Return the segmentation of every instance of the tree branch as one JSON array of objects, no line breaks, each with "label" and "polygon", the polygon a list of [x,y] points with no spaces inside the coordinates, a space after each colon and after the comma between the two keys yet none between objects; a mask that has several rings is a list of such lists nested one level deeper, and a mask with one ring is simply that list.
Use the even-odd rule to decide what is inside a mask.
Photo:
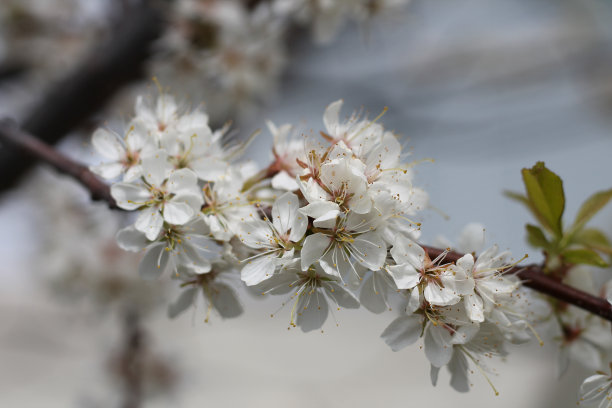
[{"label": "tree branch", "polygon": [[[13,121],[6,119],[0,121],[0,142],[8,142],[21,149],[33,157],[47,163],[60,171],[73,177],[77,180],[91,192],[92,199],[106,201],[111,208],[117,208],[116,203],[110,193],[110,188],[86,167],[78,163],[26,132],[19,129]],[[544,294],[586,310],[612,322],[612,306],[605,300],[564,284],[543,273],[541,266],[531,264],[524,266],[517,266],[510,269],[507,273],[514,273],[522,280],[524,285]],[[432,259],[445,251],[441,249],[427,246],[423,246]],[[450,250],[446,255],[445,259],[454,263],[464,255]]]},{"label": "tree branch", "polygon": [[77,180],[90,191],[92,199],[97,200],[106,201],[111,208],[117,208],[116,204],[110,193],[110,189],[108,185],[102,181],[86,167],[78,163],[64,155],[54,148],[26,132],[19,129],[16,123],[9,119],[2,119],[0,122],[0,142],[7,142],[2,144],[0,151],[6,151],[6,144],[11,145],[32,158],[34,162],[40,160],[50,165],[61,172],[70,176]]},{"label": "tree branch", "polygon": [[[54,144],[102,108],[111,97],[126,84],[144,75],[144,64],[150,53],[151,44],[160,36],[164,25],[158,1],[134,1],[107,40],[93,47],[89,55],[60,81],[51,87],[34,107],[21,124],[23,129],[49,144]],[[0,174],[4,174],[0,181],[0,193],[15,185],[23,174],[35,163],[20,152],[5,148],[0,151]]]}]

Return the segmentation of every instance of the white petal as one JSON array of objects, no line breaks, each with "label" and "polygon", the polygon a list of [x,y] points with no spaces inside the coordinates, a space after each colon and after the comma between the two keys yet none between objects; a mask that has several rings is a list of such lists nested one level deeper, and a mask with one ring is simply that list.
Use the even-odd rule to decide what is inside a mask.
[{"label": "white petal", "polygon": [[356,259],[364,266],[372,270],[377,270],[381,268],[385,261],[387,253],[386,245],[380,235],[375,230],[358,236],[354,240],[354,241],[350,246]]},{"label": "white petal", "polygon": [[178,256],[179,262],[179,266],[184,267],[196,274],[202,274],[210,272],[212,266],[210,260],[206,258],[202,252],[197,250],[192,244],[196,244],[189,239],[189,244],[185,243],[181,246],[180,251]]},{"label": "white petal", "polygon": [[325,253],[331,244],[331,239],[327,236],[321,233],[317,233],[307,237],[304,241],[300,256],[301,256],[301,268],[304,272],[308,267],[320,259]]},{"label": "white petal", "polygon": [[457,250],[464,252],[472,252],[479,253],[484,246],[485,236],[485,229],[483,225],[478,223],[470,223],[464,227],[457,241]]},{"label": "white petal", "polygon": [[222,178],[226,173],[228,169],[228,163],[221,158],[207,156],[205,157],[200,157],[192,160],[189,166],[197,175],[202,180],[214,182]]},{"label": "white petal", "polygon": [[138,208],[145,204],[151,197],[149,192],[143,185],[121,182],[120,183],[116,183],[111,186],[111,194],[120,208],[127,210],[133,210]]},{"label": "white petal", "polygon": [[312,218],[317,219],[323,216],[327,216],[327,214],[334,213],[337,215],[340,213],[340,207],[335,203],[328,201],[315,201],[311,203],[301,208],[300,207],[300,212]]},{"label": "white petal", "polygon": [[320,291],[315,289],[313,293],[303,292],[298,301],[296,314],[297,313],[296,325],[300,326],[301,330],[305,332],[320,329],[326,320],[328,315],[328,306],[327,301],[324,296]]},{"label": "white petal", "polygon": [[186,203],[182,202],[176,202],[175,200],[171,200],[164,205],[163,212],[163,219],[167,221],[168,223],[176,225],[182,225],[186,223],[191,220],[194,215],[194,211],[192,207]]},{"label": "white petal", "polygon": [[134,225],[137,230],[143,232],[147,238],[152,241],[156,239],[160,232],[163,226],[163,218],[156,207],[147,207],[139,213],[139,215]]},{"label": "white petal", "polygon": [[197,288],[190,288],[183,291],[176,301],[172,303],[168,306],[167,314],[169,318],[174,318],[190,307],[193,303],[198,290]]},{"label": "white petal", "polygon": [[213,287],[212,294],[212,301],[214,309],[224,318],[233,318],[242,314],[243,308],[235,291],[228,284],[216,282]]},{"label": "white petal", "polygon": [[185,168],[173,171],[172,171],[168,179],[167,184],[168,191],[172,193],[179,194],[183,192],[194,193],[198,194],[199,190],[197,183],[197,176],[192,170]]},{"label": "white petal", "polygon": [[276,265],[273,258],[269,256],[262,256],[253,260],[249,260],[241,270],[241,278],[247,286],[255,285],[271,277],[274,273]]},{"label": "white petal", "polygon": [[120,176],[123,171],[123,166],[121,163],[113,162],[111,163],[105,163],[95,166],[91,166],[90,170],[96,174],[106,179],[111,180],[116,178]]},{"label": "white petal", "polygon": [[470,254],[466,254],[458,260],[457,259],[456,265],[461,269],[469,276],[471,276],[474,265],[474,257]]},{"label": "white petal", "polygon": [[425,258],[425,251],[417,244],[400,235],[395,241],[395,243],[390,252],[397,264],[401,264],[408,263],[418,270],[422,270]]},{"label": "white petal", "polygon": [[116,161],[120,161],[125,154],[125,149],[117,135],[103,128],[99,128],[94,133],[92,137],[92,143],[96,150],[103,156]]},{"label": "white petal", "polygon": [[330,132],[332,136],[335,136],[335,132],[337,127],[339,123],[339,114],[343,104],[343,100],[337,100],[326,107],[323,118],[324,124],[328,132]]},{"label": "white petal", "polygon": [[147,246],[148,242],[145,236],[145,234],[137,230],[134,226],[130,226],[120,230],[117,234],[116,238],[118,246],[124,250],[128,251],[137,252],[143,249]]},{"label": "white petal", "polygon": [[153,245],[148,249],[140,263],[139,268],[139,273],[142,278],[146,280],[151,280],[159,278],[165,270],[169,259],[169,254],[164,243],[158,243]]},{"label": "white petal", "polygon": [[464,354],[460,352],[455,352],[453,355],[447,366],[451,374],[451,380],[450,384],[456,391],[461,392],[468,392],[470,389],[469,383],[468,372],[469,367],[468,362]]},{"label": "white petal", "polygon": [[433,386],[436,386],[437,384],[440,368],[432,365],[430,365],[430,378]]},{"label": "white petal", "polygon": [[464,297],[464,303],[467,315],[472,321],[477,322],[484,322],[484,310],[483,303],[481,297],[477,294],[471,294]]},{"label": "white petal", "polygon": [[611,380],[608,376],[600,374],[596,374],[589,377],[581,384],[580,391],[580,397],[585,400],[583,401],[588,403],[597,402],[601,399],[605,399],[604,394],[612,392],[610,388],[610,384]]},{"label": "white petal", "polygon": [[338,284],[328,283],[328,285],[325,285],[327,290],[327,294],[335,301],[338,306],[351,309],[359,308],[360,304],[358,300],[355,295]]},{"label": "white petal", "polygon": [[142,158],[142,164],[143,174],[148,183],[157,187],[161,186],[171,170],[171,166],[168,160],[167,153],[163,150],[159,150],[152,152],[149,156]]},{"label": "white petal", "polygon": [[278,190],[291,191],[295,191],[299,189],[299,186],[296,181],[294,177],[290,176],[287,172],[283,170],[276,174],[271,180],[273,188]]},{"label": "white petal", "polygon": [[[300,215],[298,211],[299,207],[299,198],[294,194],[288,192],[277,198],[274,203],[272,209],[272,221],[275,228],[281,235],[285,235],[293,226],[295,218]],[[304,217],[302,215],[302,220],[306,221]]]},{"label": "white petal", "polygon": [[434,282],[430,281],[425,288],[423,293],[426,300],[434,305],[443,306],[455,304],[461,300],[460,296],[456,294],[455,290],[451,287],[443,287],[438,285]]},{"label": "white petal", "polygon": [[447,364],[453,356],[453,347],[450,343],[450,334],[443,328],[434,326],[430,324],[425,331],[424,344],[425,353],[431,364],[437,367],[441,367]]},{"label": "white petal", "polygon": [[264,221],[255,219],[248,222],[242,223],[240,226],[240,231],[238,236],[242,243],[251,248],[257,249],[264,248],[271,248],[269,249],[277,248],[277,245],[274,239],[274,236],[268,224]]},{"label": "white petal", "polygon": [[385,329],[381,335],[381,337],[390,348],[394,351],[398,351],[416,342],[420,336],[422,328],[422,318],[416,315],[405,315],[397,318]]},{"label": "white petal", "polygon": [[387,310],[387,306],[384,295],[384,289],[377,287],[382,285],[375,285],[376,281],[376,274],[380,272],[372,272],[369,277],[365,279],[362,286],[359,299],[361,304],[367,309],[373,313],[379,314]]},{"label": "white petal", "polygon": [[420,279],[420,274],[411,264],[405,263],[407,264],[395,265],[390,266],[386,269],[393,279],[398,289],[410,289],[414,287],[419,283]]},{"label": "white petal", "polygon": [[421,307],[422,302],[420,293],[418,289],[417,287],[417,289],[413,289],[410,291],[410,295],[406,307],[406,313],[413,313]]}]

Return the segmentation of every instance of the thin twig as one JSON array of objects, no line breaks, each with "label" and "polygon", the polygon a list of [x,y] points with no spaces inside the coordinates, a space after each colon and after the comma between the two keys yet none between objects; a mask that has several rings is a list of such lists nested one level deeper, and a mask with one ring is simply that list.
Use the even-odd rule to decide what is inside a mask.
[{"label": "thin twig", "polygon": [[[90,191],[93,199],[106,201],[111,208],[117,208],[116,203],[110,194],[110,187],[97,178],[89,169],[57,151],[57,150],[16,127],[15,122],[5,119],[0,121],[0,142],[9,142],[22,149],[34,157],[75,178]],[[607,320],[612,321],[612,306],[604,299],[589,294],[562,283],[544,274],[541,266],[532,264],[524,266],[517,266],[509,270],[508,273],[514,273],[521,278],[525,286],[598,315]],[[444,251],[444,249],[425,246],[423,247],[433,259]],[[464,255],[450,250],[446,255],[446,260],[454,262]]]},{"label": "thin twig", "polygon": [[[35,135],[47,143],[53,145],[97,112],[121,89],[128,83],[140,78],[144,75],[145,63],[150,54],[152,44],[162,33],[164,23],[158,1],[140,0],[131,2],[131,9],[125,13],[107,39],[94,46],[88,56],[67,73],[64,79],[51,86],[20,124],[25,131]],[[19,151],[3,148],[0,153],[0,192],[5,191],[15,185],[23,174],[35,163]]]},{"label": "thin twig", "polygon": [[106,201],[111,208],[117,208],[116,204],[110,193],[110,189],[108,185],[102,181],[86,167],[64,155],[54,148],[26,132],[19,129],[16,123],[9,119],[2,119],[0,122],[0,142],[3,142],[1,146],[0,151],[6,149],[5,142],[20,150],[30,156],[35,160],[40,160],[50,165],[61,172],[71,176],[77,180],[90,191],[92,199],[97,200]]}]

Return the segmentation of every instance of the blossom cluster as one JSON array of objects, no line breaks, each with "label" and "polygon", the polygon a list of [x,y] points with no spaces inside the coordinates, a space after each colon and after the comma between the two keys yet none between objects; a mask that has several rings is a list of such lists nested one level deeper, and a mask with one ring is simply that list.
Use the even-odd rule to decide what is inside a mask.
[{"label": "blossom cluster", "polygon": [[375,16],[394,15],[405,8],[408,0],[282,0],[251,2],[235,0],[211,1],[191,0],[178,0],[173,2],[170,19],[171,23],[156,47],[157,52],[150,66],[150,72],[177,91],[192,95],[195,99],[214,100],[214,105],[206,107],[212,118],[234,117],[239,119],[251,116],[260,104],[267,101],[274,95],[288,60],[287,43],[294,25],[312,27],[314,40],[318,43],[329,43],[349,19],[363,24]]},{"label": "blossom cluster", "polygon": [[378,122],[384,112],[372,121],[358,114],[341,119],[342,100],[331,103],[324,111],[322,132],[300,132],[290,124],[278,126],[268,121],[268,129],[274,140],[271,165],[258,172],[248,162],[237,162],[241,146],[228,147],[223,136],[228,129],[212,130],[205,112],[181,110],[172,96],[162,93],[153,104],[139,97],[134,115],[123,136],[101,128],[93,134],[93,146],[110,161],[91,168],[103,177],[114,180],[110,190],[120,209],[138,212],[134,224],[117,233],[118,245],[129,251],[145,251],[139,267],[142,278],[156,279],[166,271],[181,282],[182,294],[169,308],[169,315],[174,317],[194,304],[201,295],[207,304],[207,320],[212,309],[223,317],[235,317],[243,311],[234,288],[238,279],[260,294],[284,295],[283,305],[292,304],[288,325],[309,331],[321,329],[332,309],[363,307],[380,314],[399,301],[404,312],[382,333],[383,340],[396,351],[423,338],[425,353],[432,365],[432,381],[435,385],[440,367],[448,366],[452,373],[452,386],[461,391],[468,390],[467,369],[472,362],[484,373],[483,357],[505,356],[504,343],[528,341],[534,301],[515,276],[504,273],[514,264],[507,252],[499,253],[496,245],[475,257],[472,252],[453,262],[447,260],[447,250],[432,259],[428,249],[417,244],[422,224],[414,221],[428,206],[428,194],[413,184],[415,162],[408,161],[398,137]]}]

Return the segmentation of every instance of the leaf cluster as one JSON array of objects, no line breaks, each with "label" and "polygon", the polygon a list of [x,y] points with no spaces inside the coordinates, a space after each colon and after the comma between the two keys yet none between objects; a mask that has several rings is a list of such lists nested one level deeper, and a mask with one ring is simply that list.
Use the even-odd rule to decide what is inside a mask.
[{"label": "leaf cluster", "polygon": [[522,176],[526,194],[511,192],[504,193],[510,198],[522,203],[532,214],[540,225],[526,224],[527,240],[531,246],[542,249],[546,255],[547,261],[546,265],[548,272],[569,266],[580,264],[606,267],[610,264],[601,256],[612,255],[612,245],[604,233],[599,229],[587,226],[588,222],[612,199],[612,189],[596,192],[583,202],[572,223],[568,227],[564,227],[563,218],[565,207],[565,195],[562,181],[559,176],[547,168],[543,162],[538,162],[531,168],[522,169]]}]

